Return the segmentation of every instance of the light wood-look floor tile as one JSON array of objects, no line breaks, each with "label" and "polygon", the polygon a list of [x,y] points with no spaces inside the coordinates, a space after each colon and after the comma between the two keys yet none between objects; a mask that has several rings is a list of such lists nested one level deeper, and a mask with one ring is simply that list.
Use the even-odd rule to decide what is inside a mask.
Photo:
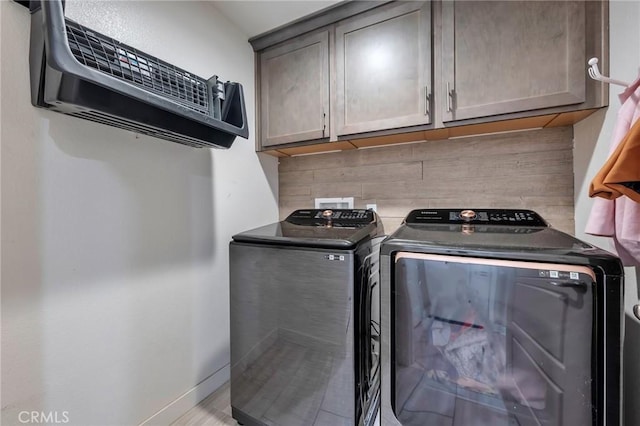
[{"label": "light wood-look floor tile", "polygon": [[[206,398],[174,422],[171,426],[236,426],[239,424],[231,417],[230,394],[230,386],[228,381],[220,388]],[[378,412],[373,426],[380,426],[380,416]]]},{"label": "light wood-look floor tile", "polygon": [[171,426],[237,426],[237,422],[231,417],[230,396],[230,392],[229,381],[220,388],[206,398],[174,422]]}]

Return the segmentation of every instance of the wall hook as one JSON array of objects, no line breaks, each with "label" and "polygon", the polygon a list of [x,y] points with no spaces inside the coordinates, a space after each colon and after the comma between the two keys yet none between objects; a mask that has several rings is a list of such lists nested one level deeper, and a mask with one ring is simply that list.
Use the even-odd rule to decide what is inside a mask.
[{"label": "wall hook", "polygon": [[619,80],[613,79],[602,75],[599,70],[598,65],[598,58],[594,57],[588,61],[588,73],[591,78],[595,80],[601,81],[605,83],[618,85],[626,87],[630,84]]}]

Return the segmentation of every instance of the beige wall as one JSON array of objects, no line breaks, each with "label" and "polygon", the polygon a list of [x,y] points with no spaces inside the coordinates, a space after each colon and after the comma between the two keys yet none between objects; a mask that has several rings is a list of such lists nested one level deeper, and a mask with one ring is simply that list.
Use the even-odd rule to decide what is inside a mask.
[{"label": "beige wall", "polygon": [[[597,237],[583,233],[594,201],[587,195],[590,182],[608,158],[611,140],[620,106],[618,96],[625,88],[611,84],[609,88],[609,107],[575,125],[576,154],[574,159],[576,212],[576,236],[610,251],[614,250],[612,238]],[[640,61],[640,1],[609,1],[610,23],[610,36],[609,70],[602,70],[603,74],[631,83],[638,77]],[[625,269],[625,361],[624,369],[625,403],[625,425],[640,425],[640,406],[637,391],[640,387],[640,322],[631,311],[635,304],[640,303],[640,290],[638,283],[640,268],[629,267]]]},{"label": "beige wall", "polygon": [[277,160],[254,152],[254,56],[246,37],[206,2],[67,1],[67,16],[206,78],[214,74],[244,84],[251,140],[238,138],[230,150],[200,150],[36,108],[30,105],[28,57],[30,17],[29,10],[12,1],[0,1],[1,71],[1,247],[2,425],[20,425],[32,410],[70,425],[109,425],[168,424],[229,378],[228,244],[232,234],[277,220]]},{"label": "beige wall", "polygon": [[314,207],[314,197],[355,197],[355,207],[363,208],[369,203],[376,203],[387,233],[393,232],[410,210],[417,208],[475,207],[498,208],[525,208],[537,211],[557,228],[570,233],[574,232],[573,181],[573,133],[571,127],[565,127],[435,141],[296,157],[281,158],[279,167],[280,187],[280,214],[282,218],[294,209]]}]

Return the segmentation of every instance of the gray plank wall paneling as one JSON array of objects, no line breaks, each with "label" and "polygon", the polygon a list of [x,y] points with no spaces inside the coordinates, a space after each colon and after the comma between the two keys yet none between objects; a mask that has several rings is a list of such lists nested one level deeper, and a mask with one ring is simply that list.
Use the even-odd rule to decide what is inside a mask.
[{"label": "gray plank wall paneling", "polygon": [[573,163],[573,127],[559,127],[546,129],[427,142],[295,157],[281,158],[279,169],[280,195],[280,214],[283,219],[294,209],[314,207],[314,197],[355,197],[355,208],[363,208],[369,203],[376,203],[387,233],[393,232],[407,213],[414,208],[525,208],[537,211],[556,228],[574,234]]}]

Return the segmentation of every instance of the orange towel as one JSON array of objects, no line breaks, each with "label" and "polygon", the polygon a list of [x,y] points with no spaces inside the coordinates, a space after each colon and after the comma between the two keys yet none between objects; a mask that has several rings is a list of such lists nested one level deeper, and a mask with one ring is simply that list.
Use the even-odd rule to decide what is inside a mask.
[{"label": "orange towel", "polygon": [[602,168],[594,178],[590,186],[589,193],[589,197],[599,197],[611,200],[624,195],[628,197],[636,202],[640,203],[640,120],[637,120],[609,158]]}]

